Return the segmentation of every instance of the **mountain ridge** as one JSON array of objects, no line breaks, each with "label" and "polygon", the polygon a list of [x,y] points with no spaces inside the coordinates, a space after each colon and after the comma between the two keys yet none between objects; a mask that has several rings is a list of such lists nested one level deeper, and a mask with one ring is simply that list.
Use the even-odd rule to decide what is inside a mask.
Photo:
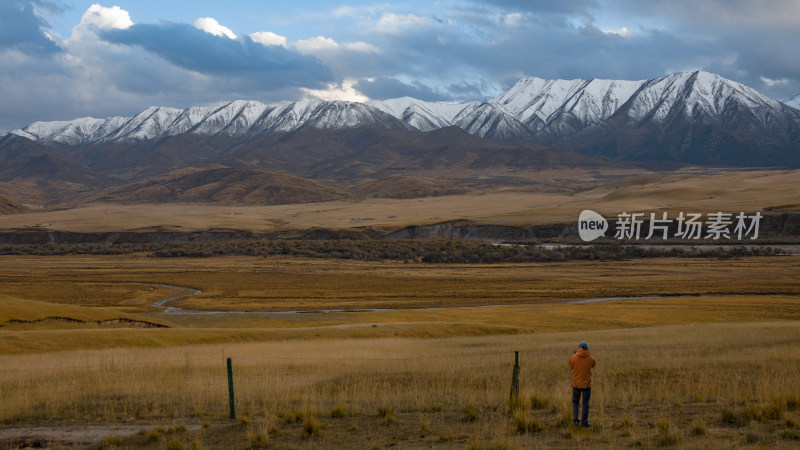
[{"label": "mountain ridge", "polygon": [[19,214],[24,213],[29,211],[29,208],[4,196],[0,195],[0,215],[13,214]]},{"label": "mountain ridge", "polygon": [[[498,96],[487,101],[458,104],[428,102],[408,97],[388,100],[373,100],[362,103],[339,101],[307,100],[271,104],[240,100],[214,106],[179,109],[153,106],[130,118],[116,117],[105,119],[84,118],[60,122],[37,122],[9,133],[48,145],[59,145],[75,148],[103,144],[145,143],[185,135],[202,136],[209,139],[225,136],[238,139],[251,138],[278,133],[292,133],[308,128],[335,130],[369,127],[391,130],[430,132],[453,126],[479,137],[502,141],[526,141],[578,151],[586,154],[645,161],[666,161],[704,164],[763,165],[800,167],[800,110],[762,94],[749,87],[709,72],[677,72],[663,77],[637,81],[593,79],[558,80],[524,77]],[[723,140],[726,149],[713,150]]]},{"label": "mountain ridge", "polygon": [[208,166],[210,167],[180,169],[159,176],[104,190],[90,198],[89,202],[135,203],[169,202],[173,201],[191,203],[201,202],[270,205],[325,202],[342,199],[345,195],[333,188],[308,179],[277,171],[247,167],[233,168],[222,166]]},{"label": "mountain ridge", "polygon": [[[477,137],[455,126],[425,132],[374,127],[336,129],[302,128],[295,131],[237,138],[223,133],[210,137],[188,133],[153,140],[101,143],[72,147],[61,144],[49,146],[15,135],[0,137],[0,182],[29,189],[5,188],[14,200],[40,205],[72,204],[76,202],[151,199],[172,198],[195,202],[212,201],[227,203],[284,202],[277,194],[279,190],[265,191],[267,185],[277,186],[279,181],[298,188],[287,198],[312,200],[326,197],[319,186],[304,185],[289,175],[320,182],[325,185],[344,186],[403,175],[372,187],[377,194],[406,196],[413,192],[429,195],[442,195],[455,190],[430,185],[425,179],[455,178],[468,179],[478,176],[503,176],[520,171],[572,168],[596,169],[600,168],[627,169],[631,165],[528,142],[503,142]],[[219,166],[217,172],[207,171],[202,177],[191,172],[210,166]],[[355,196],[371,196],[368,187]],[[282,172],[282,178],[262,171]],[[316,190],[313,196],[304,194],[310,187]],[[330,191],[329,199],[341,194]],[[167,175],[173,178],[168,181],[158,178]]]},{"label": "mountain ridge", "polygon": [[[502,136],[518,138],[536,134],[547,128],[550,134],[564,135],[564,122],[576,121],[585,126],[609,119],[634,97],[639,105],[630,112],[633,120],[642,120],[655,105],[654,116],[663,120],[664,103],[674,102],[675,85],[688,80],[697,80],[698,90],[727,88],[731,91],[714,99],[704,98],[708,106],[719,106],[732,95],[746,95],[751,104],[766,104],[773,108],[780,108],[781,102],[759,93],[751,88],[708,72],[697,71],[676,73],[664,77],[637,81],[598,79],[576,79],[570,80],[523,77],[500,95],[488,101],[456,104],[423,101],[409,97],[386,100],[371,100],[363,103],[340,101],[306,100],[269,104],[247,100],[236,100],[221,105],[205,107],[197,106],[181,109],[153,106],[129,118],[116,116],[105,119],[86,117],[69,121],[37,122],[9,132],[35,141],[56,142],[68,145],[83,145],[99,141],[106,142],[133,139],[153,139],[191,132],[204,135],[226,134],[239,137],[243,135],[293,131],[306,126],[321,128],[344,128],[369,125],[391,128],[427,131],[454,125],[480,137],[491,137],[496,130],[481,124],[504,119],[511,128],[521,128],[515,132],[503,132]],[[486,115],[501,115],[499,119],[486,120]],[[718,116],[722,111],[713,110],[713,115]]]}]

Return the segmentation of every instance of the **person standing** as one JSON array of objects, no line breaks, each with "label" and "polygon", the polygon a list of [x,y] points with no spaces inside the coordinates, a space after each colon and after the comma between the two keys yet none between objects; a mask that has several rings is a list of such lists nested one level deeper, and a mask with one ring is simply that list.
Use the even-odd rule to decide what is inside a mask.
[{"label": "person standing", "polygon": [[[570,359],[569,364],[572,374],[572,386],[573,422],[575,426],[590,427],[592,425],[588,422],[589,402],[591,394],[592,369],[596,366],[596,361],[588,350],[588,344],[584,341],[582,341]],[[579,419],[579,407],[582,399],[582,408],[580,422]]]}]

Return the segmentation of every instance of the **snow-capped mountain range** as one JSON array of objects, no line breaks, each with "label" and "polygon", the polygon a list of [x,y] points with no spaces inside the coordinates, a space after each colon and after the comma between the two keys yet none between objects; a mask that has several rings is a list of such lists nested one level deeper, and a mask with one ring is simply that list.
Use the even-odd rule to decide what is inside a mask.
[{"label": "snow-capped mountain range", "polygon": [[[741,84],[708,72],[674,73],[663,78],[635,81],[607,80],[548,80],[532,77],[522,78],[499,96],[488,101],[462,104],[434,103],[406,97],[397,99],[359,103],[336,101],[306,100],[290,103],[271,104],[239,100],[218,106],[192,107],[183,110],[164,107],[151,107],[132,117],[82,118],[69,121],[34,123],[10,133],[40,142],[80,146],[94,143],[151,140],[187,133],[243,137],[274,132],[290,132],[305,127],[336,129],[370,126],[385,128],[430,131],[454,125],[474,135],[499,140],[530,139],[550,143],[585,130],[601,127],[611,119],[630,128],[643,127],[665,129],[678,119],[696,124],[728,126],[742,110],[747,110],[755,126],[777,132],[800,125],[800,111]],[[800,97],[796,97],[787,104],[799,107]]]}]

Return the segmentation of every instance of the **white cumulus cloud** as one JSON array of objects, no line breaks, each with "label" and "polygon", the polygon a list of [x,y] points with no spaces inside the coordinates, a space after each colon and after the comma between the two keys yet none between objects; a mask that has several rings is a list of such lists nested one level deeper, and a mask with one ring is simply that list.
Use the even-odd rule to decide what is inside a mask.
[{"label": "white cumulus cloud", "polygon": [[317,36],[311,38],[297,41],[291,45],[297,50],[304,54],[311,54],[317,56],[326,52],[341,50],[348,50],[356,52],[371,53],[379,53],[378,48],[370,44],[363,42],[351,42],[340,44],[331,38],[321,36]]},{"label": "white cumulus cloud", "polygon": [[370,99],[352,86],[358,81],[351,79],[345,79],[341,84],[333,83],[329,84],[326,89],[321,90],[317,90],[305,88],[300,88],[305,94],[305,98],[315,98],[327,101],[340,100],[354,102],[364,102]]},{"label": "white cumulus cloud", "polygon": [[222,25],[216,20],[209,17],[199,18],[194,22],[194,26],[198,29],[210,34],[221,37],[224,36],[230,39],[235,39],[238,37],[230,29]]},{"label": "white cumulus cloud", "polygon": [[430,19],[412,14],[405,14],[405,15],[390,13],[384,13],[379,20],[376,27],[377,31],[387,34],[400,34],[409,28],[424,27],[431,25],[433,23]]},{"label": "white cumulus cloud", "polygon": [[125,29],[131,27],[133,23],[128,12],[117,6],[109,7],[111,8],[104,7],[98,4],[93,4],[87,10],[82,17],[79,27],[84,26],[89,26],[104,30],[111,29]]},{"label": "white cumulus cloud", "polygon": [[365,42],[355,41],[357,42],[351,42],[343,44],[343,47],[349,50],[366,53],[380,53],[379,49],[373,45]]},{"label": "white cumulus cloud", "polygon": [[249,35],[251,39],[255,42],[259,43],[266,46],[287,46],[287,39],[283,36],[281,36],[275,33],[267,31],[261,31]]},{"label": "white cumulus cloud", "polygon": [[313,54],[320,51],[328,51],[338,49],[339,45],[334,39],[321,36],[317,36],[312,38],[296,41],[293,45],[293,47],[302,53],[307,54]]}]

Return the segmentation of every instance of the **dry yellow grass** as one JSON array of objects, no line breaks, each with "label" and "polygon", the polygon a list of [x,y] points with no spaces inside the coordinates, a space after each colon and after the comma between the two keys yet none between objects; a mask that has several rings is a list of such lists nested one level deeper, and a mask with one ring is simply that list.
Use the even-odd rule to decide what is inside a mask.
[{"label": "dry yellow grass", "polygon": [[[104,421],[129,419],[165,421],[214,421],[227,417],[226,356],[234,360],[238,414],[273,424],[270,439],[277,448],[346,446],[355,449],[401,441],[410,449],[436,445],[444,448],[506,442],[519,448],[588,446],[658,446],[665,437],[657,426],[666,420],[685,446],[742,446],[748,433],[770,446],[790,448],[800,400],[791,380],[800,364],[800,326],[797,321],[742,324],[704,324],[603,331],[437,339],[340,339],[181,347],[166,349],[88,350],[37,355],[5,356],[0,371],[0,417],[6,424],[50,419]],[[570,429],[569,378],[566,362],[578,340],[586,339],[598,360],[592,398],[592,431]],[[509,410],[508,397],[514,349],[521,352],[521,401],[516,412]],[[304,441],[299,427],[307,416],[315,416],[322,427],[311,443]],[[541,429],[537,432],[518,434],[513,417],[521,413]],[[708,430],[704,436],[694,433],[698,420]],[[343,416],[330,417],[336,407]]]},{"label": "dry yellow grass", "polygon": [[[0,353],[48,352],[69,349],[138,346],[162,347],[203,343],[314,338],[379,337],[393,336],[434,337],[554,332],[581,329],[610,329],[672,324],[800,319],[800,282],[794,275],[800,271],[799,257],[769,257],[722,261],[711,259],[677,259],[541,264],[465,265],[436,265],[272,258],[157,259],[133,256],[85,256],[77,257],[0,257],[6,271],[0,275],[0,295],[13,296],[15,301],[0,303],[1,322],[13,319],[32,320],[61,315],[77,319],[130,317],[171,326],[171,330],[76,330],[81,326],[71,323],[67,332],[63,323],[48,322],[25,326],[28,332],[0,331]],[[256,311],[252,314],[164,315],[150,302],[192,290],[130,283],[156,283],[202,289],[204,293],[171,303],[192,310]],[[564,302],[585,298],[652,295],[699,295],[703,297],[632,300],[572,305]],[[279,315],[256,312],[339,308],[401,308],[395,311],[318,313]],[[487,308],[462,308],[500,304],[507,306]]]},{"label": "dry yellow grass", "polygon": [[[5,425],[80,422],[191,423],[223,421],[227,414],[226,357],[233,358],[239,416],[251,417],[250,425],[212,426],[210,430],[175,434],[188,447],[195,439],[207,448],[245,448],[261,433],[273,448],[367,448],[390,445],[406,448],[489,448],[657,446],[671,442],[693,447],[734,447],[751,443],[790,449],[800,421],[800,397],[790,382],[800,364],[800,257],[763,257],[734,260],[686,259],[487,265],[435,265],[271,258],[158,259],[132,255],[63,257],[0,256],[0,320],[62,315],[84,320],[99,320],[122,315],[170,325],[170,329],[76,329],[45,323],[24,330],[0,328],[0,418]],[[189,309],[288,309],[360,306],[448,306],[442,309],[287,315],[245,314],[207,315],[164,315],[148,304],[177,292],[174,288],[130,283],[154,283],[203,289],[204,293],[176,302]],[[596,426],[589,431],[571,428],[567,360],[578,340],[586,339],[598,359],[591,417]],[[522,399],[513,409],[507,404],[514,350],[522,352]],[[574,304],[566,301],[580,298],[649,295],[693,294],[698,296]],[[159,449],[168,443],[140,437],[121,445]],[[509,302],[509,306],[451,308]]]},{"label": "dry yellow grass", "polygon": [[[635,177],[607,183],[600,181],[602,174],[594,174],[551,171],[517,175],[537,180],[545,189],[491,189],[481,193],[420,199],[371,199],[295,205],[261,206],[236,206],[189,204],[129,205],[98,204],[63,210],[0,216],[0,230],[34,226],[67,231],[106,231],[157,228],[180,230],[201,230],[216,228],[261,231],[308,229],[314,227],[337,229],[364,226],[375,226],[391,229],[413,224],[433,223],[457,219],[467,219],[489,223],[522,224],[575,221],[584,208],[612,215],[622,212],[667,210],[699,212],[722,211],[759,211],[763,208],[776,207],[795,209],[800,205],[800,194],[796,188],[800,183],[800,170],[741,171],[687,171],[670,174],[627,174]],[[564,193],[558,186],[570,187],[576,183],[597,187],[577,194]],[[552,184],[554,192],[546,192]]]},{"label": "dry yellow grass", "polygon": [[[394,446],[405,448],[546,448],[659,446],[795,448],[800,436],[800,397],[793,382],[800,363],[800,256],[735,260],[676,259],[540,264],[434,265],[270,258],[157,259],[133,255],[113,257],[0,257],[0,322],[62,316],[88,322],[124,317],[170,325],[169,329],[100,328],[90,323],[41,323],[0,328],[0,420],[4,425],[45,423],[128,422],[159,424],[223,421],[228,413],[224,358],[233,357],[239,414],[252,418],[249,425],[212,426],[210,431],[174,433],[175,445],[164,440],[122,442],[120,446],[152,448],[191,446],[193,440],[206,448],[243,448],[268,441],[272,448],[363,448]],[[607,214],[636,210],[753,211],[767,207],[798,208],[800,171],[719,172],[655,174],[601,184],[588,173],[561,175],[598,187],[576,194],[550,187],[554,173],[524,174],[543,182],[542,189],[515,189],[421,200],[381,200],[267,207],[239,207],[199,205],[94,205],[79,209],[0,217],[0,228],[42,226],[53,229],[96,231],[158,227],[191,230],[218,228],[266,230],[377,225],[385,228],[463,218],[486,222],[522,224],[574,220],[585,207]],[[570,428],[569,385],[566,361],[578,340],[587,339],[599,362],[595,380],[591,431]],[[396,311],[287,315],[245,314],[207,315],[163,315],[151,303],[184,291],[159,284],[203,290],[174,304],[191,310],[270,311],[303,309],[402,308]],[[514,349],[522,353],[522,399],[513,409],[507,403]],[[573,304],[569,300],[598,297],[672,295],[696,296]]]},{"label": "dry yellow grass", "polygon": [[[287,315],[194,315],[128,314],[129,318],[170,325],[172,329],[74,329],[95,327],[74,325],[65,330],[63,324],[44,323],[19,332],[20,326],[0,330],[0,355],[26,354],[88,348],[144,347],[161,348],[197,344],[300,340],[324,341],[328,339],[405,337],[412,338],[438,338],[454,336],[483,336],[562,332],[572,330],[603,330],[684,324],[744,323],[762,321],[800,320],[800,298],[796,296],[723,296],[713,297],[631,300],[585,304],[555,303],[484,308],[477,308]],[[97,313],[93,317],[108,317],[109,313]]]},{"label": "dry yellow grass", "polygon": [[136,256],[109,257],[105,256],[49,257],[1,256],[0,293],[34,300],[95,306],[114,306],[130,311],[149,311],[151,301],[185,292],[169,288],[130,283],[152,283],[200,289],[204,292],[171,304],[195,310],[274,311],[319,309],[408,308],[493,305],[548,302],[618,296],[739,294],[800,294],[800,256],[747,258],[735,260],[661,258],[648,260],[478,265],[438,265],[389,262],[376,263],[349,261],[243,257],[190,259],[184,258],[158,259]]},{"label": "dry yellow grass", "polygon": [[[147,325],[147,323],[160,324],[165,323],[157,319],[144,318],[135,314],[121,313],[110,308],[96,308],[65,304],[57,304],[34,300],[17,298],[0,294],[0,330],[15,330],[45,327],[49,329],[66,327],[71,328],[92,328],[96,326],[106,326],[119,325],[111,322],[115,319],[125,319]],[[36,323],[43,320],[45,323]]]}]

